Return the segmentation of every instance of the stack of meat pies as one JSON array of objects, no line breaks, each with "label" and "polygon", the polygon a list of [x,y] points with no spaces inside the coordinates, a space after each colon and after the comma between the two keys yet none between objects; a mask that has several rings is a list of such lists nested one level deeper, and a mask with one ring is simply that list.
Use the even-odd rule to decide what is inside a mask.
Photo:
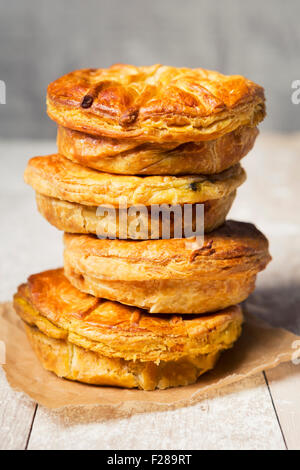
[{"label": "stack of meat pies", "polygon": [[[33,275],[18,290],[14,299],[15,310],[25,323],[28,337],[43,366],[61,377],[86,383],[152,390],[194,383],[201,375],[214,367],[222,351],[232,347],[241,334],[243,319],[240,303],[254,290],[257,273],[265,268],[270,259],[267,239],[251,224],[225,220],[238,188],[247,178],[239,162],[252,148],[258,133],[257,126],[266,114],[264,92],[261,87],[241,76],[228,76],[202,69],[177,68],[158,65],[143,67],[117,64],[107,69],[86,69],[67,74],[49,85],[47,97],[48,114],[58,125],[58,154],[32,158],[25,172],[25,181],[35,189],[38,210],[53,225],[64,232],[64,268]],[[166,233],[162,217],[153,218],[153,207],[158,206],[191,208],[188,232],[182,218],[180,227],[171,215]],[[198,239],[198,206],[203,208],[201,230],[205,232],[201,245]]]}]

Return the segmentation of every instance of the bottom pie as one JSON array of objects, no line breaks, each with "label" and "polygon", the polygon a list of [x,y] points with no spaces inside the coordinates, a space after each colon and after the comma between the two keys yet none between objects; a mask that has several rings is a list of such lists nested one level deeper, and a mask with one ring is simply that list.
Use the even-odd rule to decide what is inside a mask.
[{"label": "bottom pie", "polygon": [[14,298],[15,310],[25,323],[27,335],[36,354],[45,368],[63,378],[91,384],[133,388],[137,387],[145,390],[162,389],[194,383],[200,375],[214,367],[222,351],[231,348],[241,334],[243,315],[240,306],[233,306],[208,316],[190,315],[170,315],[158,316],[148,315],[144,310],[97,298],[79,291],[71,285],[64,275],[62,269],[57,269],[30,276],[27,283],[20,286]]}]

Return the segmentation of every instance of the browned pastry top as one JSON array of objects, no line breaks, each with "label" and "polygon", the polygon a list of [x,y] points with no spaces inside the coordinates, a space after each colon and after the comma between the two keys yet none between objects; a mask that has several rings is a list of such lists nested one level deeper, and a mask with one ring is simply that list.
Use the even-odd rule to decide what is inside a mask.
[{"label": "browned pastry top", "polygon": [[74,71],[58,79],[49,85],[47,97],[48,113],[51,118],[65,127],[91,134],[119,138],[128,138],[146,142],[166,142],[170,141],[181,142],[209,140],[219,137],[243,125],[256,125],[265,117],[265,101],[263,88],[240,75],[226,76],[220,73],[199,68],[193,69],[158,65],[139,67],[122,64],[116,64],[107,69],[87,69]]},{"label": "browned pastry top", "polygon": [[270,259],[267,240],[261,232],[252,224],[233,221],[227,221],[222,227],[204,236],[204,245],[199,248],[191,241],[187,239],[154,240],[138,241],[98,239],[91,235],[84,235],[64,234],[66,259],[72,259],[80,271],[106,280],[136,280],[141,281],[157,279],[197,279],[203,277],[211,276],[215,278],[224,277],[242,272],[256,273],[264,268]]}]

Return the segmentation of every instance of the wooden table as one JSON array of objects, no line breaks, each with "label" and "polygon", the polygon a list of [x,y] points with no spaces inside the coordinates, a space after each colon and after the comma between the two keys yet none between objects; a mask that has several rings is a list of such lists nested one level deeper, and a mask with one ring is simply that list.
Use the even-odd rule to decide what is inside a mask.
[{"label": "wooden table", "polygon": [[[181,409],[125,416],[117,411],[111,416],[104,415],[99,407],[73,408],[51,411],[39,406],[21,393],[10,390],[3,373],[0,369],[0,449],[181,449],[300,449],[300,366],[289,363],[218,391],[195,405]],[[248,180],[240,189],[231,214],[232,218],[254,221],[269,237],[273,261],[265,272],[259,276],[256,292],[248,300],[249,309],[273,324],[287,327],[300,335],[300,258],[300,191],[299,187],[300,151],[300,135],[288,136],[264,135],[259,137],[255,150],[245,159],[244,165],[248,173]],[[10,299],[17,285],[24,281],[29,274],[63,264],[61,234],[49,225],[38,215],[35,207],[33,191],[22,182],[22,172],[29,157],[55,151],[55,143],[32,141],[1,141],[0,148],[2,167],[1,171],[0,204],[2,216],[0,254],[0,301]]]}]

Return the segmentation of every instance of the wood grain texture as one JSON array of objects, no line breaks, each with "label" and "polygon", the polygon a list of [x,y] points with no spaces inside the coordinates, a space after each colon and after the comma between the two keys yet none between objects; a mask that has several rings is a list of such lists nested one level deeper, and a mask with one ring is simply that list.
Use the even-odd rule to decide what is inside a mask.
[{"label": "wood grain texture", "polygon": [[123,417],[116,412],[115,416],[106,416],[101,409],[96,407],[84,408],[77,407],[51,412],[42,407],[38,408],[30,439],[28,448],[33,450],[42,449],[100,449],[104,450],[115,449],[121,450],[150,449],[164,450],[176,449],[180,450],[199,449],[284,449],[285,447],[266,384],[263,375],[260,374],[242,382],[226,387],[194,406],[170,411],[139,414]]},{"label": "wood grain texture", "polygon": [[24,450],[26,447],[35,412],[36,405],[31,399],[27,398],[24,394],[12,391],[6,381],[3,371],[0,368],[0,450]]},{"label": "wood grain texture", "polygon": [[300,450],[300,396],[299,392],[300,388],[300,364],[296,365],[291,363],[281,365],[275,369],[266,372],[266,375],[278,417],[288,450]]}]

